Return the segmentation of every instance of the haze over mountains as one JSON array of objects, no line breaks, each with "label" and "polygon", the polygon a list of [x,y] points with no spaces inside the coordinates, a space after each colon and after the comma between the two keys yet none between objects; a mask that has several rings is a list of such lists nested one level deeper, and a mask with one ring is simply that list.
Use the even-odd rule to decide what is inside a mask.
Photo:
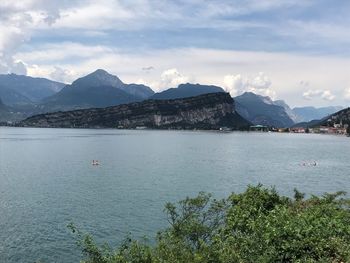
[{"label": "haze over mountains", "polygon": [[[138,102],[149,99],[158,100],[165,100],[192,97],[209,93],[226,92],[223,88],[211,85],[190,84],[192,83],[181,84],[176,88],[170,88],[156,94],[150,87],[139,84],[127,84],[123,82],[116,76],[109,74],[106,70],[99,69],[74,81],[73,83],[69,85],[41,78],[35,78],[13,74],[5,75],[0,75],[0,121],[16,121],[37,114],[51,112],[91,108],[101,108],[134,102]],[[291,109],[283,100],[273,101],[271,98],[262,96],[250,92],[246,92],[241,95],[234,98],[234,105],[237,112],[244,118],[254,124],[258,124],[277,127],[289,127],[298,122],[307,122],[314,119],[320,119],[341,109],[341,107],[328,107],[324,108],[302,107]]]}]

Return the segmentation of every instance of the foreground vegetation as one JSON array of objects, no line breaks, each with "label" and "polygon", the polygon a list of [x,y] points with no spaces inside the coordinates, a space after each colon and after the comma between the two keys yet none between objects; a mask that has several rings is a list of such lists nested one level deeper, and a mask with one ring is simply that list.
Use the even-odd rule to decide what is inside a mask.
[{"label": "foreground vegetation", "polygon": [[233,193],[226,200],[214,200],[210,194],[200,193],[196,198],[188,198],[176,204],[168,203],[165,208],[170,227],[158,233],[155,245],[151,245],[127,238],[120,247],[113,250],[106,245],[98,247],[91,236],[83,234],[72,225],[69,226],[77,236],[85,258],[82,262],[89,263],[161,263],[223,263],[246,262],[350,262],[350,200],[343,197],[345,193],[326,194],[321,197],[313,196],[304,200],[304,195],[295,190],[295,195],[293,199],[279,195],[274,189],[267,189],[260,185],[255,187],[250,186],[244,193],[238,194]]}]

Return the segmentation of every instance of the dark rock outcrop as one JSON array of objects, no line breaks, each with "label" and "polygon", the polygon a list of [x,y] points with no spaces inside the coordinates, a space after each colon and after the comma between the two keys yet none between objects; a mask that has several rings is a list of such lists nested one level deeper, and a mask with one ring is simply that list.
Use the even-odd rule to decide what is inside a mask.
[{"label": "dark rock outcrop", "polygon": [[221,127],[226,127],[234,129],[245,129],[251,124],[234,111],[233,100],[228,93],[212,93],[194,97],[171,100],[150,100],[115,106],[104,108],[85,109],[65,112],[59,112],[37,115],[29,118],[19,123],[19,126],[32,127],[97,128],[133,128],[142,127],[162,129],[218,129]]}]

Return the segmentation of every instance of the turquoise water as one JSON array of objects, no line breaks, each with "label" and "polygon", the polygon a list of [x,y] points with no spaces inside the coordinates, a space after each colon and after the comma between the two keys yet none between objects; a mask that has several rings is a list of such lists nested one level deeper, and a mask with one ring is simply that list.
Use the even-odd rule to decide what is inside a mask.
[{"label": "turquoise water", "polygon": [[[38,259],[44,262],[79,262],[81,255],[73,237],[65,225],[73,222],[84,231],[92,233],[100,242],[106,241],[115,246],[130,232],[134,237],[148,236],[153,237],[158,229],[167,226],[162,210],[165,202],[180,200],[187,196],[193,196],[200,191],[207,191],[213,193],[215,197],[223,197],[233,191],[242,192],[248,184],[262,183],[267,186],[274,185],[280,193],[290,195],[295,187],[304,192],[311,194],[319,194],[341,190],[350,191],[350,138],[345,137],[304,134],[242,133],[193,132],[177,131],[151,131],[55,129],[0,128],[0,262],[33,262]],[[318,166],[301,166],[302,161],[317,161]],[[100,160],[101,166],[91,166],[92,159]]]}]

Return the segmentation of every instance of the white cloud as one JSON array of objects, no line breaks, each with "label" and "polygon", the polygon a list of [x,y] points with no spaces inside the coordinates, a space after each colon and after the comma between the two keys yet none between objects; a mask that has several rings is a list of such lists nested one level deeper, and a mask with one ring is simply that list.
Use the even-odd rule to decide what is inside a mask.
[{"label": "white cloud", "polygon": [[290,20],[286,26],[288,27],[288,31],[286,28],[278,29],[276,30],[282,30],[279,33],[285,36],[290,36],[297,39],[301,41],[304,39],[305,40],[304,44],[310,44],[314,42],[329,41],[327,42],[331,41],[339,44],[342,43],[350,43],[350,38],[348,32],[348,24],[341,24],[338,22],[332,22],[328,21],[326,22],[316,21]]},{"label": "white cloud", "polygon": [[14,58],[14,57],[19,47],[24,43],[30,39],[31,33],[38,26],[43,23],[49,24],[50,25],[56,21],[59,17],[58,9],[56,7],[52,2],[48,3],[48,1],[40,0],[29,0],[17,1],[1,0],[0,5],[0,73],[6,73],[27,74],[27,64]]},{"label": "white cloud", "polygon": [[350,87],[346,89],[345,88],[344,94],[344,98],[348,101],[350,101]]},{"label": "white cloud", "polygon": [[228,75],[224,76],[224,87],[226,91],[230,93],[231,96],[237,96],[239,92],[241,92],[244,86],[244,81],[241,75],[239,74],[237,75]]},{"label": "white cloud", "polygon": [[93,29],[109,29],[117,27],[123,25],[117,22],[131,20],[134,16],[134,12],[139,8],[131,9],[129,10],[122,5],[120,1],[105,0],[103,1],[87,1],[84,5],[72,6],[62,11],[61,10],[60,18],[54,26],[54,27],[59,28],[85,28],[90,30]]},{"label": "white cloud", "polygon": [[73,81],[77,76],[76,72],[72,71],[73,70],[64,69],[60,67],[55,66],[53,71],[50,74],[50,78],[57,81],[65,83],[69,83]]},{"label": "white cloud", "polygon": [[14,60],[10,68],[11,72],[15,74],[22,75],[27,75],[27,65],[23,62],[19,60]]},{"label": "white cloud", "polygon": [[308,100],[312,100],[314,98],[322,98],[322,99],[327,101],[331,101],[335,99],[335,95],[329,90],[322,90],[318,89],[314,90],[310,89],[306,91],[302,93],[302,95],[304,99]]},{"label": "white cloud", "polygon": [[241,74],[235,75],[226,75],[224,78],[224,84],[225,90],[231,94],[231,96],[236,96],[246,91],[251,92],[264,96],[268,96],[272,99],[276,99],[276,92],[272,88],[272,82],[263,72],[259,72],[257,76],[251,77],[242,77]]},{"label": "white cloud", "polygon": [[320,96],[321,96],[322,92],[321,90],[312,90],[310,89],[304,92],[303,93],[302,95],[304,99],[309,100],[310,100],[315,97]]},{"label": "white cloud", "polygon": [[189,77],[183,75],[179,73],[179,72],[176,68],[172,68],[172,69],[165,70],[161,75],[160,88],[172,88],[176,87],[180,84],[186,83],[189,82]]},{"label": "white cloud", "polygon": [[324,90],[321,96],[322,99],[329,101],[333,101],[335,99],[335,95],[333,94],[332,93],[332,92],[328,90]]},{"label": "white cloud", "polygon": [[27,65],[28,76],[29,75],[34,77],[38,77],[47,78],[56,81],[66,83],[70,83],[72,82],[86,73],[81,74],[72,69],[59,66],[41,66],[34,64],[32,65]]},{"label": "white cloud", "polygon": [[99,57],[104,56],[109,54],[111,55],[116,54],[117,50],[113,50],[112,48],[106,46],[98,45],[85,45],[80,43],[68,42],[64,42],[57,44],[46,44],[41,46],[36,50],[29,52],[20,52],[16,54],[16,56],[26,61],[35,61],[35,63],[48,62],[52,61],[58,63],[62,61],[69,60],[86,59]]},{"label": "white cloud", "polygon": [[160,80],[158,81],[153,81],[149,82],[144,80],[142,78],[137,81],[138,84],[144,84],[149,86],[154,90],[158,92],[169,88],[176,88],[181,84],[182,84],[194,81],[192,80],[194,79],[184,75],[182,75],[176,68],[172,68],[166,70],[161,73]]},{"label": "white cloud", "polygon": [[[101,0],[97,1],[87,0],[85,1],[75,1],[60,12],[58,16],[59,18],[54,25],[55,28],[67,28],[91,30],[91,29],[102,30],[112,29],[123,30],[132,30],[144,28],[180,27],[195,28],[214,28],[219,27],[229,29],[239,29],[249,27],[261,27],[261,20],[259,23],[240,21],[237,17],[254,13],[258,13],[285,8],[310,5],[310,1],[307,0],[300,2],[293,0],[282,0],[262,1],[252,0],[242,1],[238,0],[234,1],[230,0],[214,1],[207,1],[191,0],[178,2],[176,1],[157,1],[141,0],[137,1],[119,0]],[[238,19],[221,19],[230,16]]]},{"label": "white cloud", "polygon": [[38,77],[49,78],[50,76],[50,72],[52,71],[49,67],[41,66],[34,64],[31,65],[27,67],[28,75],[34,77]]}]

